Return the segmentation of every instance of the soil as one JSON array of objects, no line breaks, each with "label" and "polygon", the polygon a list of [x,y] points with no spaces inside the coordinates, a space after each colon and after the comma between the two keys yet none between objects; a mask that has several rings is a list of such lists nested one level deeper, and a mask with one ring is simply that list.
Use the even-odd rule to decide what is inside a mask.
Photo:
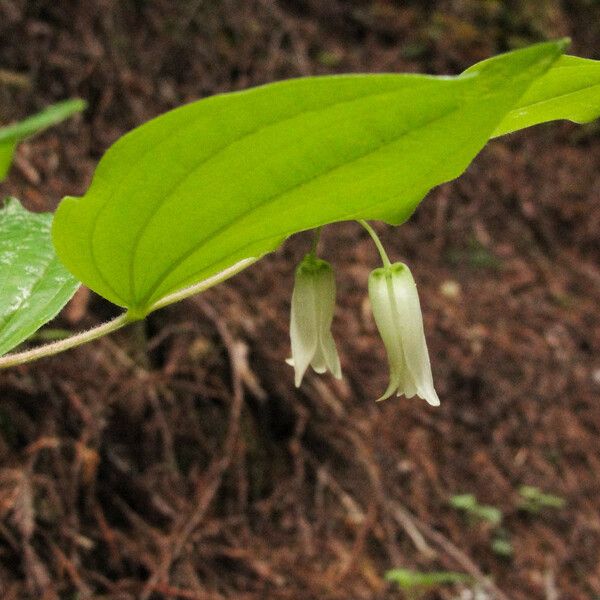
[{"label": "soil", "polygon": [[[393,258],[409,262],[419,286],[440,409],[402,397],[375,404],[388,381],[385,355],[366,302],[366,278],[378,261],[374,247],[358,224],[346,223],[325,228],[322,254],[337,266],[338,300],[334,330],[345,376],[342,382],[310,374],[298,391],[284,360],[289,353],[288,316],[294,268],[311,241],[300,234],[256,266],[202,296],[151,315],[146,322],[69,353],[0,373],[0,595],[4,600],[25,599],[379,599],[409,597],[383,578],[389,568],[468,573],[473,582],[427,590],[423,598],[576,600],[600,598],[600,320],[597,315],[600,298],[600,127],[553,123],[491,142],[461,179],[434,190],[405,226],[378,228]],[[515,2],[442,1],[434,3],[348,0],[72,0],[0,0],[0,121],[19,119],[57,100],[79,95],[90,103],[86,113],[23,144],[1,193],[16,195],[32,210],[52,210],[63,196],[84,193],[102,152],[125,131],[170,108],[204,96],[293,76],[356,71],[456,73],[479,59],[527,43],[570,34],[574,54],[600,59],[600,5],[594,0]],[[52,326],[81,331],[117,313],[115,307],[82,289]],[[451,507],[451,497],[467,493],[503,512],[500,527]],[[564,499],[564,506],[525,512],[519,490],[525,484]],[[503,554],[500,542],[509,542],[513,553]]]}]

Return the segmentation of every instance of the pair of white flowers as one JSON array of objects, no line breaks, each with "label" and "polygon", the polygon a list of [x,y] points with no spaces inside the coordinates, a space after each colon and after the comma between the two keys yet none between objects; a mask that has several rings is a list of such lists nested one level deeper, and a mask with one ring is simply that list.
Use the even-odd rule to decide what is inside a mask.
[{"label": "pair of white flowers", "polygon": [[[434,388],[429,357],[425,339],[420,304],[415,282],[408,267],[402,263],[394,263],[375,269],[369,276],[368,291],[375,321],[387,351],[390,373],[390,383],[379,400],[387,399],[395,392],[410,398],[416,395],[424,399],[433,406],[439,405],[439,399]],[[294,289],[292,299],[290,333],[291,337],[292,357],[288,362],[295,367],[295,385],[299,386],[309,365],[319,374],[328,370],[337,378],[341,378],[340,362],[330,328],[332,323],[335,303],[335,283],[333,269],[329,263],[316,257],[311,253],[305,257],[296,270]]]}]

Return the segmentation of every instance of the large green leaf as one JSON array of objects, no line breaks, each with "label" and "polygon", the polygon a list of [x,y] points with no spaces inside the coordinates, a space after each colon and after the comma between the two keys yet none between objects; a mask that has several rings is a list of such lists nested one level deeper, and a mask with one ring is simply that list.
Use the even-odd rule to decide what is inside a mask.
[{"label": "large green leaf", "polygon": [[52,233],[58,254],[71,271],[93,290],[141,317],[164,296],[206,278],[245,258],[264,255],[293,233],[336,221],[364,218],[403,223],[430,188],[460,175],[532,84],[545,74],[565,49],[564,41],[536,45],[491,59],[459,77],[437,77],[418,75],[353,75],[290,80],[237,93],[216,96],[176,109],[132,131],[111,147],[100,162],[90,189],[83,198],[65,197],[56,214]]},{"label": "large green leaf", "polygon": [[8,172],[17,143],[28,137],[62,121],[85,108],[85,101],[78,99],[74,99],[61,102],[48,107],[39,113],[17,123],[4,127],[0,127],[0,181],[2,181]]},{"label": "large green leaf", "polygon": [[33,213],[24,209],[16,199],[9,199],[4,207],[0,211],[0,355],[5,353],[35,332],[42,325],[54,317],[72,296],[80,284],[58,260],[51,242],[50,232],[52,213]]},{"label": "large green leaf", "polygon": [[494,136],[498,136],[541,123],[561,119],[566,119],[579,123],[589,122],[600,117],[600,61],[596,61],[572,56],[562,56],[544,75],[535,81],[512,110],[506,116],[494,132]]}]

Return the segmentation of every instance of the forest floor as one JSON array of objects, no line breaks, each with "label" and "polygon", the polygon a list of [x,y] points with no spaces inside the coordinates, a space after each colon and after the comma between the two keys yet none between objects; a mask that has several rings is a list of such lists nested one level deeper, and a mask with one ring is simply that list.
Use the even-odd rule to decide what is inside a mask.
[{"label": "forest floor", "polygon": [[[322,255],[336,265],[338,301],[334,330],[345,374],[342,382],[310,374],[297,391],[285,359],[289,353],[288,322],[294,268],[311,241],[300,234],[256,266],[201,296],[153,314],[142,324],[63,355],[0,373],[0,596],[4,599],[223,599],[366,600],[404,597],[383,575],[392,568],[468,573],[472,582],[428,590],[425,599],[591,600],[600,598],[600,139],[600,126],[554,123],[491,142],[460,179],[434,190],[402,228],[378,228],[393,258],[408,262],[419,286],[435,381],[443,405],[435,409],[416,399],[395,398],[375,404],[388,381],[385,355],[366,302],[366,276],[378,263],[373,245],[356,223],[326,227]],[[293,76],[342,72],[415,71],[454,75],[479,59],[529,42],[571,35],[571,53],[600,59],[600,5],[592,0],[517,2],[442,1],[437,3],[343,0],[86,0],[0,0],[0,123],[20,118],[56,100],[79,96],[90,103],[86,113],[23,144],[1,194],[18,196],[31,210],[53,210],[63,196],[83,193],[104,150],[124,132],[165,110],[200,97]],[[81,331],[117,313],[115,307],[82,289],[52,326]],[[452,507],[452,497],[467,493],[502,513],[500,525]],[[564,499],[562,507],[523,506],[523,484]]]}]

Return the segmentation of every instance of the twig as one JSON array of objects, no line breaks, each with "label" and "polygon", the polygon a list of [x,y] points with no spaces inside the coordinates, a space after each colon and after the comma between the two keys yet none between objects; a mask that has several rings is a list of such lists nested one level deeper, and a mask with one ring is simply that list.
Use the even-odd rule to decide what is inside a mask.
[{"label": "twig", "polygon": [[544,580],[545,594],[546,600],[559,600],[559,593],[557,589],[556,584],[554,572],[551,568],[548,568],[544,575]]},{"label": "twig", "polygon": [[437,557],[437,553],[426,541],[415,522],[415,517],[404,507],[395,501],[388,503],[388,509],[392,517],[404,530],[413,543],[416,549],[425,557],[431,559]]},{"label": "twig", "polygon": [[0,69],[0,84],[7,85],[24,88],[30,87],[31,83],[29,77],[26,75],[12,71],[4,69]]},{"label": "twig", "polygon": [[435,530],[415,516],[410,515],[415,524],[419,529],[425,538],[436,544],[483,587],[488,589],[495,596],[496,600],[510,600],[510,598],[503,592],[487,577],[483,573],[475,563],[461,550],[443,535]]},{"label": "twig", "polygon": [[177,588],[164,584],[157,583],[154,587],[154,591],[167,599],[199,600],[223,600],[223,596],[210,593],[203,593]]}]

